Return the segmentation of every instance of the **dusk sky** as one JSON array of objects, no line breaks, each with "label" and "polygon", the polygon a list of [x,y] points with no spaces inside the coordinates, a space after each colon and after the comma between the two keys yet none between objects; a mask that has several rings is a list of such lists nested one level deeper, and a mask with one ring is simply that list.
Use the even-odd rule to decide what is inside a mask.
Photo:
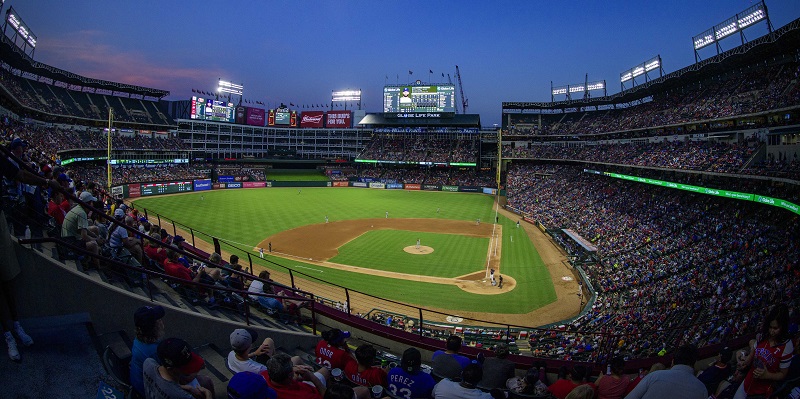
[{"label": "dusk sky", "polygon": [[[213,92],[219,78],[243,84],[246,99],[262,101],[273,107],[281,103],[303,105],[330,103],[331,90],[361,89],[366,112],[381,112],[382,85],[415,81],[446,83],[448,73],[455,84],[455,64],[461,69],[464,93],[469,100],[468,113],[479,113],[484,127],[500,122],[502,101],[550,101],[550,86],[582,83],[587,72],[589,81],[606,80],[609,94],[620,92],[619,73],[660,54],[666,74],[695,63],[691,38],[756,3],[752,0],[594,1],[434,1],[217,1],[83,1],[8,0],[3,11],[11,5],[39,39],[33,59],[83,76],[168,90],[172,100],[191,98],[193,88]],[[767,0],[769,15],[775,30],[800,17],[800,0]],[[764,22],[743,31],[750,41],[768,32]],[[740,45],[738,34],[721,41],[724,51]],[[713,45],[699,51],[703,60],[715,54]]]}]

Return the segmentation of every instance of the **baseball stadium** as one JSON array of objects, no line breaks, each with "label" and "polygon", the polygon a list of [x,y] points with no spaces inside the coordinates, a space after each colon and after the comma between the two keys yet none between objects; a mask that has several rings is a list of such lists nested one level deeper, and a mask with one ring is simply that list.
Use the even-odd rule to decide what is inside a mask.
[{"label": "baseball stadium", "polygon": [[[237,397],[242,371],[233,358],[254,368],[283,399],[272,364],[289,354],[299,379],[307,378],[319,399],[341,382],[321,358],[318,345],[339,340],[353,365],[383,369],[384,382],[369,383],[346,375],[347,397],[407,399],[386,376],[405,368],[409,348],[420,354],[415,371],[425,370],[440,384],[461,377],[468,382],[467,368],[478,363],[484,378],[466,388],[498,398],[562,398],[588,384],[594,397],[643,397],[653,381],[686,368],[681,379],[708,397],[789,397],[800,385],[797,356],[800,276],[800,18],[774,28],[763,0],[693,38],[695,63],[667,72],[659,55],[620,73],[621,91],[609,95],[606,80],[552,86],[550,101],[508,101],[498,104],[503,122],[490,128],[469,111],[459,68],[440,82],[416,80],[370,88],[382,92],[383,112],[361,110],[361,90],[333,92],[331,104],[269,104],[246,97],[240,85],[219,79],[217,91],[192,88],[193,97],[167,101],[170,91],[81,75],[35,60],[36,38],[14,7],[8,6],[0,43],[0,122],[3,134],[2,254],[0,315],[10,360],[0,362],[0,397],[157,397],[148,363],[163,375],[189,365],[163,347],[179,338],[184,355],[203,363],[172,388],[195,397]],[[146,325],[155,330],[149,359],[138,359]],[[455,373],[440,364],[443,350],[466,361]],[[510,370],[496,385],[487,382],[502,360]],[[256,336],[269,339],[272,353],[263,360]],[[625,382],[617,396],[602,393],[611,380]],[[31,382],[52,372],[53,386]],[[243,360],[234,334],[246,335]],[[761,26],[764,35],[742,34],[753,25]],[[359,355],[373,350],[364,366]]]}]

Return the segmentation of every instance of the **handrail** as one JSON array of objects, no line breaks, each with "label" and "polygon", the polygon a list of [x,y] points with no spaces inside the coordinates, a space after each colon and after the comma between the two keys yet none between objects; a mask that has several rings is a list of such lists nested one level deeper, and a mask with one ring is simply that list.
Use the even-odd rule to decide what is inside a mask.
[{"label": "handrail", "polygon": [[94,254],[83,248],[78,247],[58,238],[47,237],[43,238],[20,239],[19,243],[23,245],[29,244],[52,243],[66,247],[73,251],[89,257],[98,258],[111,263],[115,266],[147,275],[148,282],[147,287],[148,295],[150,300],[154,301],[151,285],[149,283],[150,278],[153,277],[179,284],[208,289],[214,291],[221,291],[238,294],[245,300],[245,319],[248,325],[250,325],[250,305],[247,301],[248,296],[268,297],[278,299],[288,299],[311,303],[310,309],[312,314],[312,320],[315,320],[315,309],[313,305],[315,298],[313,294],[309,294],[310,298],[299,296],[291,297],[274,294],[258,293],[250,292],[246,290],[241,290],[219,285],[213,285],[186,280],[148,269],[143,266],[133,266],[123,262],[113,259]]}]

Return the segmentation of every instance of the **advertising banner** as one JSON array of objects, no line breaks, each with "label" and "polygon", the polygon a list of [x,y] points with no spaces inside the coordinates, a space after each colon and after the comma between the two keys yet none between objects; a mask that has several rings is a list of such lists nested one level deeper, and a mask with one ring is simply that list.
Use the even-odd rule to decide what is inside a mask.
[{"label": "advertising banner", "polygon": [[403,185],[398,183],[390,183],[386,184],[386,186],[387,189],[402,189],[403,187]]},{"label": "advertising banner", "polygon": [[493,188],[490,188],[484,187],[482,191],[483,191],[484,195],[485,194],[495,195],[497,193],[497,189]]},{"label": "advertising banner", "polygon": [[116,198],[122,198],[124,195],[124,186],[114,186],[116,187],[112,187],[112,191],[111,192],[113,197]]},{"label": "advertising banner", "polygon": [[236,106],[235,109],[235,118],[234,123],[239,124],[245,124],[246,120],[246,107],[242,106]]},{"label": "advertising banner", "polygon": [[224,175],[219,175],[218,177],[218,181],[222,183],[233,182],[236,180],[235,177],[236,176]]},{"label": "advertising banner", "polygon": [[340,110],[338,111],[328,111],[326,119],[327,119],[326,127],[331,128],[350,128],[352,123],[351,118],[351,111]]},{"label": "advertising banner", "polygon": [[369,183],[369,187],[372,188],[379,189],[383,189],[385,188],[385,184],[384,183],[372,182],[374,183]]},{"label": "advertising banner", "polygon": [[213,189],[223,189],[225,188],[225,184],[223,183],[214,183],[213,185]]},{"label": "advertising banner", "polygon": [[[672,188],[694,192],[709,195],[725,197],[734,199],[755,201],[764,204],[783,208],[796,214],[800,214],[800,206],[791,202],[781,199],[762,196],[755,194],[745,193],[716,189],[658,180],[633,176],[607,172],[603,172],[604,175],[616,178]],[[588,173],[592,173],[594,171],[584,170]]]},{"label": "advertising banner", "polygon": [[349,186],[349,182],[345,181],[334,181],[333,183],[333,187],[347,187]]},{"label": "advertising banner", "polygon": [[421,185],[419,184],[405,184],[404,187],[407,190],[421,190]]},{"label": "advertising banner", "polygon": [[300,128],[323,128],[324,111],[304,111],[301,115]]},{"label": "advertising banner", "polygon": [[194,191],[202,191],[211,190],[212,186],[211,180],[209,179],[206,179],[202,180],[194,180]]},{"label": "advertising banner", "polygon": [[139,184],[130,184],[128,185],[129,193],[129,197],[131,198],[140,197],[141,195],[141,185]]},{"label": "advertising banner", "polygon": [[479,187],[469,186],[459,186],[458,189],[459,192],[480,192],[483,190]]},{"label": "advertising banner", "polygon": [[242,183],[240,182],[229,182],[231,183],[226,183],[226,188],[229,189],[242,188]]},{"label": "advertising banner", "polygon": [[459,190],[458,186],[441,185],[441,191],[454,192],[458,192]]},{"label": "advertising banner", "polygon": [[367,187],[367,183],[359,182],[353,182],[353,187],[360,187],[365,188]]},{"label": "advertising banner", "polygon": [[264,109],[257,108],[253,108],[247,107],[247,119],[246,124],[256,126],[265,126],[266,116]]},{"label": "advertising banner", "polygon": [[429,190],[438,191],[440,190],[440,186],[439,185],[425,184],[422,187],[423,190]]},{"label": "advertising banner", "polygon": [[243,188],[262,188],[266,187],[266,183],[264,182],[243,182],[242,185]]}]

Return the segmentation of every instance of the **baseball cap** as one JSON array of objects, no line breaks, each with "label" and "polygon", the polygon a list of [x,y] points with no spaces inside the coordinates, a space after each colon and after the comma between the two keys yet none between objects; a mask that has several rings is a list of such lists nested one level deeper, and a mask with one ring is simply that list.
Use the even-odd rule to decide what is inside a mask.
[{"label": "baseball cap", "polygon": [[60,181],[70,182],[72,181],[67,174],[63,173],[62,173],[57,176],[57,180]]},{"label": "baseball cap", "polygon": [[135,312],[134,317],[135,326],[142,328],[151,328],[156,322],[158,320],[164,317],[165,311],[163,307],[158,305],[156,306],[145,306],[141,307]]},{"label": "baseball cap", "polygon": [[97,198],[93,196],[90,192],[86,191],[82,191],[79,197],[79,200],[83,202],[93,202],[97,201]]},{"label": "baseball cap", "polygon": [[241,351],[248,350],[251,346],[256,337],[255,332],[251,332],[247,330],[243,329],[235,329],[230,336],[230,340],[231,346],[234,351]]},{"label": "baseball cap", "polygon": [[339,329],[334,329],[332,330],[331,331],[331,338],[328,342],[332,344],[338,344],[344,341],[345,339],[350,338],[351,335],[349,331],[343,331]]},{"label": "baseball cap", "polygon": [[228,398],[233,399],[277,399],[277,395],[276,391],[269,387],[264,377],[249,371],[236,373],[230,380],[227,388]]},{"label": "baseball cap", "polygon": [[114,211],[114,217],[118,219],[124,218],[125,214],[125,213],[121,208],[120,210],[119,208]]},{"label": "baseball cap", "polygon": [[167,338],[158,345],[157,353],[162,362],[165,367],[171,368],[185,375],[196,373],[204,367],[204,360],[200,356],[193,352],[190,346],[184,340],[177,338]]},{"label": "baseball cap", "polygon": [[11,150],[15,149],[19,147],[27,147],[28,143],[20,138],[15,138],[11,143],[9,147]]}]

